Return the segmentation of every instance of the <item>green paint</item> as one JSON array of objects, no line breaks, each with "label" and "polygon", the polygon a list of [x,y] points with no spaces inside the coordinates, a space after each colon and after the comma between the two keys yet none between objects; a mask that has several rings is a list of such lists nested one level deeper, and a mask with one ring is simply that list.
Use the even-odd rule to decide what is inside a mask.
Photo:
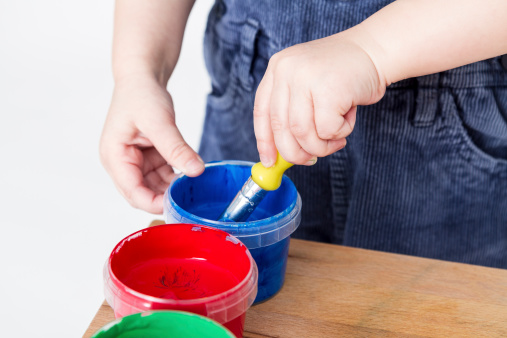
[{"label": "green paint", "polygon": [[193,338],[209,337],[210,338],[235,338],[233,334],[221,325],[203,316],[181,311],[151,311],[149,312],[139,313],[127,316],[108,324],[99,330],[92,338],[136,338],[140,337],[153,338],[180,337]]}]

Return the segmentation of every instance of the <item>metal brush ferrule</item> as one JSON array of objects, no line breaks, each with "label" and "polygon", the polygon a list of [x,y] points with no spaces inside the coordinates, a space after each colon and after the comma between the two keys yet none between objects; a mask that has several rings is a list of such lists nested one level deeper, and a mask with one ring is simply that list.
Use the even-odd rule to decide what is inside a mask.
[{"label": "metal brush ferrule", "polygon": [[245,183],[233,200],[219,218],[218,221],[229,222],[245,222],[268,192],[263,189],[253,181],[251,176]]}]

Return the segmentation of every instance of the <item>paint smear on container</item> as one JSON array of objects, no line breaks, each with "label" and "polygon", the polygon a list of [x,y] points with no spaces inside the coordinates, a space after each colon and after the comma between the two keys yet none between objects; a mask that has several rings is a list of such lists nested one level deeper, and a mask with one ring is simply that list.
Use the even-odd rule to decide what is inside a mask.
[{"label": "paint smear on container", "polygon": [[226,291],[238,284],[239,280],[231,271],[220,266],[211,263],[204,259],[191,258],[187,259],[179,258],[160,258],[146,261],[128,270],[121,278],[124,284],[133,289],[139,292],[156,297],[168,299],[183,300],[213,296]]}]

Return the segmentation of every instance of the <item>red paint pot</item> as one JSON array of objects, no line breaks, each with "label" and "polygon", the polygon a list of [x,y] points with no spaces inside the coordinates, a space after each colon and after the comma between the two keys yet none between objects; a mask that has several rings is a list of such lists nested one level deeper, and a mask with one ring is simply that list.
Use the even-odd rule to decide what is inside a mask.
[{"label": "red paint pot", "polygon": [[144,311],[165,309],[186,311],[206,316],[225,326],[238,337],[242,336],[246,311],[252,304],[256,296],[258,274],[256,265],[247,248],[236,238],[220,230],[204,226],[185,224],[174,224],[151,227],[138,231],[128,236],[118,243],[112,252],[104,268],[105,298],[112,308],[117,318]]}]

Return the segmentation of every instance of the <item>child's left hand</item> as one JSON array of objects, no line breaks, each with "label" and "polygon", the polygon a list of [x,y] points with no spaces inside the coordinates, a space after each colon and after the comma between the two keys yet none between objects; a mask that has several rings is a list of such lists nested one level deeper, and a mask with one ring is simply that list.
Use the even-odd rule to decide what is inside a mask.
[{"label": "child's left hand", "polygon": [[371,57],[360,44],[347,31],[329,37],[293,46],[276,54],[271,58],[265,74],[257,90],[254,108],[254,125],[261,162],[267,167],[272,166],[276,160],[276,149],[288,161],[295,164],[313,165],[318,157],[323,157],[342,149],[346,143],[345,138],[352,132],[355,123],[357,106],[372,104],[380,100],[384,93],[386,85],[381,72],[376,67]]}]

